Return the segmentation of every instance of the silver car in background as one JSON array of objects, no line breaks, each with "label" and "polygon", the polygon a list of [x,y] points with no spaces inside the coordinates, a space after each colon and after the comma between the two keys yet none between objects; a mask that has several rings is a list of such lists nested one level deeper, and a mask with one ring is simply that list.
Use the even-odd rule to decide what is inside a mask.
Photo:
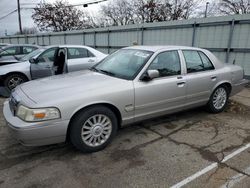
[{"label": "silver car in background", "polygon": [[[62,45],[58,46],[47,46],[36,50],[20,59],[18,63],[0,66],[0,85],[6,87],[9,91],[13,89],[18,85],[24,82],[35,79],[51,76],[55,74],[55,61],[59,60],[58,64],[59,63],[63,65],[64,69],[63,73],[71,72],[80,70],[87,69],[94,65],[106,57],[107,55],[90,47],[86,46],[74,45]],[[60,52],[63,52],[63,56],[64,57],[60,58]]]},{"label": "silver car in background", "polygon": [[0,48],[0,67],[2,63],[3,64],[10,63],[15,63],[19,61],[19,57],[20,58],[30,53],[39,48],[40,47],[36,45],[26,44],[11,44],[4,46]]},{"label": "silver car in background", "polygon": [[229,96],[239,92],[247,82],[243,77],[243,69],[239,66],[221,63],[212,53],[204,49],[176,46],[135,46],[122,49],[109,56],[91,69],[63,75],[50,77],[22,84],[13,91],[10,99],[4,103],[3,113],[9,127],[15,138],[25,145],[34,146],[52,144],[70,140],[75,147],[84,152],[94,152],[102,149],[109,144],[120,126],[191,108],[205,105],[210,112],[217,113],[223,111],[226,106]]}]

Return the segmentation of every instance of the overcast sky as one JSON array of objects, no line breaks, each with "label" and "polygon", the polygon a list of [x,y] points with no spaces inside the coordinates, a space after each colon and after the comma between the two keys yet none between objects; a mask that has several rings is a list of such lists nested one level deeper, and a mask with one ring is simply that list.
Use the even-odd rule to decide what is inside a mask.
[{"label": "overcast sky", "polygon": [[[6,30],[8,35],[14,34],[15,32],[19,31],[18,18],[17,12],[16,12],[5,18],[0,20],[0,36],[1,36],[5,35]],[[0,18],[6,15],[16,9],[17,9],[17,0],[0,0]],[[22,23],[22,27],[34,27],[35,25],[31,17],[32,13],[32,10],[26,10],[22,9],[21,12]],[[36,3],[38,3],[42,0],[20,0],[21,7],[32,7],[36,6]],[[89,5],[89,7],[84,9],[94,14],[98,9],[100,5],[93,4],[95,5]],[[71,4],[75,4],[93,1],[94,0],[69,0],[67,1]],[[54,2],[57,0],[45,0],[45,2]]]}]

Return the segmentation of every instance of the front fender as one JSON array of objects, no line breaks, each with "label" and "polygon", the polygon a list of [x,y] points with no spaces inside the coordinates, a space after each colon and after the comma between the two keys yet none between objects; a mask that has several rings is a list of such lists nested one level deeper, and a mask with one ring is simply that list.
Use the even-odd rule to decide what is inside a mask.
[{"label": "front fender", "polygon": [[78,112],[81,110],[90,106],[102,104],[112,105],[113,106],[119,110],[120,114],[123,114],[121,113],[121,109],[118,109],[120,108],[113,103],[114,102],[109,101],[94,101],[96,102],[91,102],[82,104],[77,107],[70,115],[70,119]]},{"label": "front fender", "polygon": [[30,64],[26,62],[21,62],[23,63],[18,63],[7,65],[1,66],[0,71],[0,76],[2,80],[6,75],[7,75],[11,73],[20,73],[24,75],[30,80],[31,80],[30,71]]}]

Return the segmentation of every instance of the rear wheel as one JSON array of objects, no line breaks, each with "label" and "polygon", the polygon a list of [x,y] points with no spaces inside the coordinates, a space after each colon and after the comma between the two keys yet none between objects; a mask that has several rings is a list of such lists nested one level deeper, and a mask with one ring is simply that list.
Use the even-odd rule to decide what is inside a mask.
[{"label": "rear wheel", "polygon": [[213,113],[217,113],[222,112],[225,108],[228,102],[229,94],[229,90],[226,86],[222,85],[216,88],[212,94],[209,101],[207,105],[208,110]]},{"label": "rear wheel", "polygon": [[116,134],[118,125],[116,116],[110,109],[103,106],[95,106],[82,111],[76,115],[71,123],[70,132],[70,138],[71,142],[75,147],[81,151],[86,152],[95,152],[104,149],[111,141]]},{"label": "rear wheel", "polygon": [[6,77],[4,81],[4,86],[10,91],[16,87],[17,86],[23,83],[28,81],[28,80],[25,76],[21,74],[15,73],[16,74],[11,74]]}]

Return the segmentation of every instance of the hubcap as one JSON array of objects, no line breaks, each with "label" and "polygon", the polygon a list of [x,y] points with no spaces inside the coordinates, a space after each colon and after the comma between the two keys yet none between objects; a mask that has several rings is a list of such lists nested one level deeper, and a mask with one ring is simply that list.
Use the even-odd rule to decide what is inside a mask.
[{"label": "hubcap", "polygon": [[19,77],[14,77],[10,79],[8,83],[8,87],[10,90],[14,89],[14,88],[22,83],[23,83],[23,79]]},{"label": "hubcap", "polygon": [[218,88],[215,92],[213,96],[213,103],[214,107],[218,110],[222,109],[226,103],[227,98],[227,94],[225,89],[223,88]]},{"label": "hubcap", "polygon": [[94,147],[99,146],[106,142],[110,136],[111,135],[112,127],[112,123],[108,116],[102,114],[98,114],[98,115],[91,116],[84,124],[82,128],[82,132],[81,134],[83,142],[87,145],[90,146]]}]

